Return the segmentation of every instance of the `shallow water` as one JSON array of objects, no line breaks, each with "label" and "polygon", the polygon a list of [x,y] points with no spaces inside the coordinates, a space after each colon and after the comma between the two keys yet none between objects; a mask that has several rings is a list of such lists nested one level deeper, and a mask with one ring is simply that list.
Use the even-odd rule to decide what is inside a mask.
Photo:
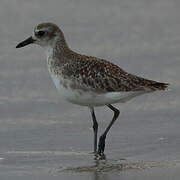
[{"label": "shallow water", "polygon": [[[158,179],[179,179],[180,135],[180,123],[179,119],[180,113],[180,82],[179,78],[180,56],[180,4],[178,0],[163,0],[149,1],[139,0],[119,1],[113,0],[109,1],[65,0],[55,0],[49,1],[45,0],[33,1],[22,0],[10,1],[1,0],[0,5],[0,19],[1,23],[0,34],[1,38],[0,49],[0,173],[0,179],[6,180],[15,179],[66,179],[115,180],[120,178],[125,179]],[[124,104],[115,105],[121,110],[121,115],[107,138],[106,155],[108,160],[98,165],[91,153],[93,146],[92,124],[89,110],[84,107],[76,106],[63,101],[59,97],[47,71],[45,57],[40,47],[31,46],[21,49],[15,49],[16,44],[31,35],[32,30],[35,25],[43,21],[51,21],[60,25],[71,47],[81,53],[96,56],[107,59],[119,65],[129,72],[148,78],[172,84],[169,91],[144,95]],[[106,127],[113,114],[105,107],[95,109],[100,127],[100,133]]]}]

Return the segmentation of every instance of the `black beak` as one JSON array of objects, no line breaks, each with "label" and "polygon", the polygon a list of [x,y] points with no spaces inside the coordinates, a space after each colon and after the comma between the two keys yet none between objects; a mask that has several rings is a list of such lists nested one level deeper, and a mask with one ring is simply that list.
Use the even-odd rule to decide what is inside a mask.
[{"label": "black beak", "polygon": [[28,38],[17,45],[16,48],[20,48],[33,43],[36,41],[32,38],[32,36]]}]

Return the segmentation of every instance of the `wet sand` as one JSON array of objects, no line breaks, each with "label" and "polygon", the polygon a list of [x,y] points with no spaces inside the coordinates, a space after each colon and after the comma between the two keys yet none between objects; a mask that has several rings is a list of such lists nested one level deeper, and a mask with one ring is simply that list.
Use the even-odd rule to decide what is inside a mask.
[{"label": "wet sand", "polygon": [[[140,0],[118,1],[114,0],[110,1],[81,0],[73,1],[68,0],[36,1],[19,0],[10,2],[4,0],[0,1],[0,17],[1,23],[0,34],[1,38],[0,49],[0,173],[0,179],[7,180],[36,179],[40,180],[55,179],[79,180],[83,179],[92,180],[141,179],[179,179],[180,141],[180,110],[180,82],[179,78],[180,56],[180,4],[178,0],[164,0],[148,1]],[[127,71],[147,78],[170,83],[170,90],[165,92],[157,92],[138,97],[127,103],[115,105],[122,111],[120,117],[107,138],[106,155],[108,161],[96,162],[92,154],[93,142],[92,124],[89,110],[85,107],[76,106],[63,101],[59,96],[49,76],[46,66],[45,55],[40,47],[33,46],[18,50],[14,48],[17,43],[31,35],[33,26],[42,21],[51,21],[60,25],[71,48],[84,54],[105,58],[119,65]],[[105,106],[95,109],[100,127],[99,135],[110,121],[112,114]]]}]

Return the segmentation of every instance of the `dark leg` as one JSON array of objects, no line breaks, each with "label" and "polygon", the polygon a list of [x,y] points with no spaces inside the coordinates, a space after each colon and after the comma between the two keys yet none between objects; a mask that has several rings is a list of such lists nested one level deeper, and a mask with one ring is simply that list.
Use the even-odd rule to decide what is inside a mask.
[{"label": "dark leg", "polygon": [[92,106],[91,108],[90,108],[93,121],[93,125],[94,137],[94,153],[98,152],[97,151],[97,137],[98,129],[98,125],[95,114],[94,109]]},{"label": "dark leg", "polygon": [[104,133],[100,136],[99,140],[98,149],[98,153],[100,156],[104,156],[105,142],[106,136],[109,131],[111,127],[118,117],[120,113],[120,111],[110,104],[106,106],[109,107],[113,112],[114,110],[114,115],[110,123],[106,129],[105,129]]}]

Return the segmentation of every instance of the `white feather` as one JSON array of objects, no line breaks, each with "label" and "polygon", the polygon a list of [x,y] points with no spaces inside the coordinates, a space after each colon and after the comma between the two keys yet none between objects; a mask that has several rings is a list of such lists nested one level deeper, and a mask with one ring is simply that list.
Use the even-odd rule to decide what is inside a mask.
[{"label": "white feather", "polygon": [[[139,91],[121,92],[116,92],[98,93],[90,91],[85,91],[78,89],[73,89],[67,85],[67,87],[65,87],[60,83],[63,81],[59,76],[53,75],[51,72],[51,76],[56,87],[60,95],[61,96],[66,100],[74,104],[78,104],[78,105],[94,107],[95,106],[99,106],[116,103],[121,102],[121,103],[131,99],[136,96],[138,96],[145,93],[147,93],[150,91]],[[65,83],[68,84],[68,82]]]}]

